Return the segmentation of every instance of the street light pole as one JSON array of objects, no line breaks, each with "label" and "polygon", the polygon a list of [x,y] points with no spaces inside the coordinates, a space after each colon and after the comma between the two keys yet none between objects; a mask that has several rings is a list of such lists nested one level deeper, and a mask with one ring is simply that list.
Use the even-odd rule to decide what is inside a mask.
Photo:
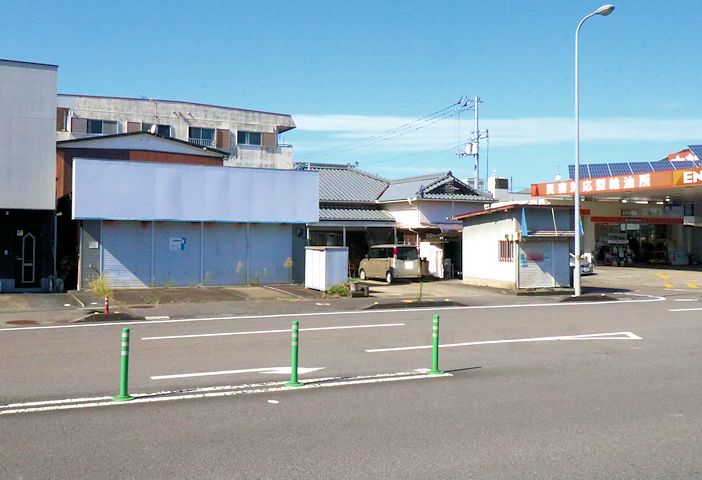
[{"label": "street light pole", "polygon": [[575,183],[574,204],[574,254],[575,256],[573,278],[574,293],[576,297],[581,295],[581,272],[580,268],[581,254],[581,231],[580,226],[581,222],[580,207],[580,180],[579,117],[579,58],[578,54],[579,34],[581,28],[585,21],[595,15],[607,16],[613,12],[616,6],[607,4],[602,6],[595,11],[584,17],[577,26],[575,34],[575,166],[574,179]]}]

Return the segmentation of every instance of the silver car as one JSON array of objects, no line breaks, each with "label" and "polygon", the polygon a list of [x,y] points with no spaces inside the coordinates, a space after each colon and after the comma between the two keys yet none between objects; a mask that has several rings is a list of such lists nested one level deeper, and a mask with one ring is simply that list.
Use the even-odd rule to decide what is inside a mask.
[{"label": "silver car", "polygon": [[407,245],[398,245],[389,244],[385,245],[377,245],[370,248],[368,253],[364,259],[359,263],[359,277],[363,280],[370,278],[375,278],[384,279],[388,283],[392,283],[393,279],[402,278],[407,279],[420,278],[421,274],[421,264],[416,247]]},{"label": "silver car", "polygon": [[[580,263],[580,267],[581,275],[588,275],[594,273],[594,268],[593,263],[589,261],[585,258],[581,256]],[[574,270],[575,264],[575,255],[572,253],[570,253],[570,268]]]}]

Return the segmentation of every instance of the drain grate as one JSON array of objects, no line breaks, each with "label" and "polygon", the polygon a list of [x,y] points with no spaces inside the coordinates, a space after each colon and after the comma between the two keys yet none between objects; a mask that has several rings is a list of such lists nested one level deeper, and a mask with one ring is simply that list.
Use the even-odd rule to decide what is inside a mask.
[{"label": "drain grate", "polygon": [[8,321],[5,323],[12,325],[38,325],[39,323],[38,321],[30,320],[10,320],[12,321]]}]

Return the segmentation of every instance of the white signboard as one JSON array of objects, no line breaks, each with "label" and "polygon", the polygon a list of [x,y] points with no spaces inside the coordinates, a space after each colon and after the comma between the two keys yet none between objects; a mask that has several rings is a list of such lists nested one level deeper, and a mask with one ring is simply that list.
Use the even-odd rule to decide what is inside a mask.
[{"label": "white signboard", "polygon": [[93,219],[116,220],[222,222],[291,223],[318,222],[319,202],[319,172],[272,169],[244,168],[106,160],[75,159],[73,170],[73,219]]},{"label": "white signboard", "polygon": [[172,251],[184,251],[185,249],[186,239],[181,237],[173,237],[169,238],[169,250]]}]

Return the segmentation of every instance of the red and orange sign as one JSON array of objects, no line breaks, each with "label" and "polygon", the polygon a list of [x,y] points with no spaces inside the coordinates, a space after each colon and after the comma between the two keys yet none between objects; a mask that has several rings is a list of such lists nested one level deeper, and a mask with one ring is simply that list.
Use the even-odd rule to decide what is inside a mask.
[{"label": "red and orange sign", "polygon": [[[690,170],[676,170],[613,176],[607,177],[580,179],[580,195],[595,195],[603,193],[629,192],[643,190],[684,187],[697,184],[702,185],[702,169],[694,169]],[[572,196],[575,192],[575,181],[568,180],[531,184],[531,195],[535,197],[562,196]]]}]

